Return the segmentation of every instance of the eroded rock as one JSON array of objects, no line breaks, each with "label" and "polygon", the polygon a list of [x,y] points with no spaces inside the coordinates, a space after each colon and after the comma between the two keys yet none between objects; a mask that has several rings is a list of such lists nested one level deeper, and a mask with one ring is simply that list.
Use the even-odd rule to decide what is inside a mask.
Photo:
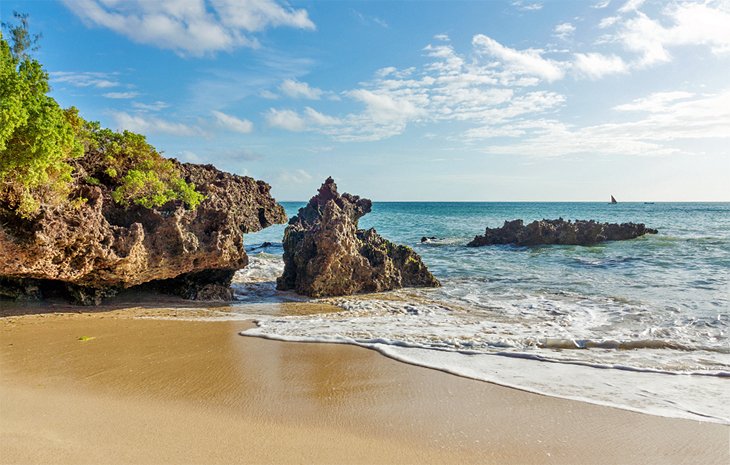
[{"label": "eroded rock", "polygon": [[314,297],[335,296],[366,292],[376,292],[405,287],[438,287],[439,283],[422,262],[421,257],[408,247],[395,244],[379,236],[374,229],[358,230],[358,220],[372,210],[371,200],[345,193],[340,196],[333,178],[328,178],[308,204],[299,210],[298,214],[289,221],[283,239],[285,268],[283,275],[277,279],[277,288],[281,290],[294,290],[298,293]]},{"label": "eroded rock", "polygon": [[159,208],[149,209],[139,206],[123,207],[112,201],[110,189],[105,186],[79,186],[75,195],[87,199],[84,204],[43,210],[33,221],[22,220],[0,209],[0,295],[17,296],[39,295],[36,290],[51,282],[62,283],[66,289],[65,294],[78,303],[95,304],[118,290],[156,281],[165,281],[158,288],[187,298],[224,300],[231,297],[230,284],[233,274],[248,263],[243,241],[243,235],[287,220],[284,210],[269,194],[270,186],[264,182],[223,172],[210,165],[177,164],[186,181],[194,183],[207,198],[194,210],[187,209],[180,201],[171,201]]},{"label": "eroded rock", "polygon": [[587,220],[566,221],[561,218],[555,220],[549,220],[545,219],[524,225],[523,220],[506,221],[501,228],[486,228],[485,234],[476,236],[467,246],[475,247],[489,245],[508,244],[522,246],[529,246],[547,244],[576,245],[591,245],[606,241],[626,240],[631,239],[647,234],[656,234],[658,230],[649,228],[642,223],[624,223],[620,224],[612,223],[599,223],[593,220]]}]

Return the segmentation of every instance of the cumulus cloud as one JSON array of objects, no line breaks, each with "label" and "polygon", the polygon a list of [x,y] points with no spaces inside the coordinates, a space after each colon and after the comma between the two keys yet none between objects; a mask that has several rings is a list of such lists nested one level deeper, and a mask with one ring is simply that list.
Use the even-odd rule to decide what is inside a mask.
[{"label": "cumulus cloud", "polygon": [[559,62],[549,59],[543,58],[541,50],[532,49],[518,50],[504,46],[495,40],[483,34],[479,34],[473,37],[472,42],[478,52],[490,55],[501,61],[506,68],[516,73],[521,74],[531,75],[551,82],[563,78],[566,73]]},{"label": "cumulus cloud", "polygon": [[212,111],[218,125],[232,131],[245,134],[252,132],[253,128],[253,124],[250,120],[237,118],[219,111]]},{"label": "cumulus cloud", "polygon": [[287,79],[282,82],[279,88],[282,93],[292,98],[300,98],[314,100],[319,100],[324,93],[321,89],[310,87],[308,83],[302,82],[292,79]]},{"label": "cumulus cloud", "polygon": [[110,113],[116,124],[117,129],[131,131],[146,134],[160,133],[169,134],[180,136],[196,136],[204,134],[199,128],[181,123],[169,121],[159,118],[140,115],[135,115],[124,112],[115,112]]},{"label": "cumulus cloud", "polygon": [[519,75],[510,67],[493,63],[492,58],[467,60],[448,45],[429,45],[423,49],[429,61],[420,68],[399,69],[391,66],[376,70],[373,80],[361,83],[358,88],[343,92],[344,97],[361,105],[363,110],[342,115],[327,115],[308,106],[302,113],[291,110],[270,110],[267,115],[271,125],[297,131],[306,129],[322,133],[338,141],[374,141],[401,134],[409,125],[448,121],[460,121],[475,124],[482,128],[507,124],[524,115],[538,115],[558,109],[566,99],[554,91],[526,90],[540,82],[539,78]]},{"label": "cumulus cloud", "polygon": [[598,25],[604,28],[616,25],[621,25],[611,39],[622,44],[626,49],[639,55],[634,64],[639,67],[647,67],[673,60],[670,48],[682,46],[705,46],[718,55],[730,53],[730,6],[720,1],[710,1],[702,3],[690,2],[669,3],[662,11],[664,17],[668,20],[664,23],[658,19],[652,18],[639,10],[643,2],[633,0],[626,3],[619,11],[629,16],[622,21],[617,17],[606,17]]},{"label": "cumulus cloud", "polygon": [[225,0],[190,0],[186,1],[160,0],[156,1],[136,0],[117,1],[103,0],[62,0],[65,5],[88,25],[108,28],[137,42],[175,51],[180,54],[198,56],[222,50],[230,50],[243,46],[256,47],[258,43],[252,34],[270,27],[284,26],[311,30],[315,28],[306,11],[283,6],[273,0],[251,0],[247,1]]},{"label": "cumulus cloud", "polygon": [[605,55],[598,53],[576,53],[574,56],[573,70],[580,76],[586,77],[590,79],[599,79],[607,75],[616,74],[623,74],[627,73],[629,69],[627,65],[620,56],[612,55]]},{"label": "cumulus cloud", "polygon": [[622,42],[625,48],[640,55],[636,63],[639,67],[644,67],[671,60],[671,56],[669,52],[665,47],[664,38],[665,37],[664,28],[657,22],[651,19],[643,13],[639,13],[637,17],[633,18],[626,22],[622,30],[618,35],[619,40]]},{"label": "cumulus cloud", "polygon": [[280,128],[291,131],[302,131],[306,129],[306,122],[304,118],[300,116],[297,112],[289,109],[277,109],[271,108],[264,115],[267,122],[270,126]]},{"label": "cumulus cloud", "polygon": [[[718,125],[701,119],[715,117],[721,122],[728,120],[716,106],[712,112],[698,113],[694,116],[697,126],[691,131],[685,127],[675,136],[669,135],[681,119],[659,121],[662,112],[690,118],[691,112],[680,105],[693,100],[696,111],[710,104],[710,100],[683,93],[663,93],[614,107],[616,116],[632,117],[628,112],[643,112],[646,116],[629,122],[581,127],[561,122],[557,117],[567,98],[549,86],[569,74],[575,78],[593,80],[629,73],[639,63],[618,50],[549,52],[538,48],[519,49],[510,47],[482,34],[473,36],[471,50],[459,51],[449,42],[438,38],[422,49],[426,60],[421,66],[402,69],[390,65],[375,71],[371,80],[360,82],[357,87],[340,93],[343,98],[360,105],[360,109],[344,113],[324,112],[313,104],[302,109],[270,109],[265,115],[270,126],[296,131],[308,130],[326,135],[337,141],[375,141],[402,134],[409,127],[450,121],[461,123],[450,137],[473,146],[494,138],[519,138],[516,148],[494,145],[494,152],[542,154],[548,156],[582,153],[665,154],[678,150],[667,141],[701,135],[718,134]],[[637,10],[631,10],[627,15],[636,20],[644,19],[666,30],[679,26],[656,22]],[[714,40],[703,42],[711,47],[721,44],[721,34],[705,33]],[[314,89],[307,84],[291,81],[307,91],[289,92],[293,95],[305,94]],[[317,96],[327,95],[328,91],[317,89]],[[637,55],[642,57],[648,46],[644,45]],[[566,33],[571,29],[567,26],[559,29]],[[628,23],[622,19],[619,30]],[[661,137],[652,136],[651,131],[656,131]],[[553,59],[552,53],[562,58]]]},{"label": "cumulus cloud", "polygon": [[315,29],[315,25],[310,19],[306,10],[301,9],[297,10],[283,6],[272,0],[251,0],[247,1],[235,0],[211,0],[212,6],[224,24],[247,31],[254,32],[260,31],[269,27],[284,26],[311,30]]}]

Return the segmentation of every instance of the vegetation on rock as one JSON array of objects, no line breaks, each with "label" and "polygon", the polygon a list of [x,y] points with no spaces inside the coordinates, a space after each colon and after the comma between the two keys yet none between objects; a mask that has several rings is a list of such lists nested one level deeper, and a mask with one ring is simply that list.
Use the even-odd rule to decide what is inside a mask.
[{"label": "vegetation on rock", "polygon": [[[79,184],[104,185],[111,189],[114,201],[125,206],[133,204],[148,208],[158,207],[172,200],[182,201],[189,209],[195,209],[205,197],[183,178],[175,163],[163,157],[146,140],[144,136],[127,131],[117,132],[101,127],[99,123],[85,121],[74,107],[65,110],[49,95],[50,89],[47,73],[39,62],[29,55],[36,47],[38,37],[29,34],[27,16],[15,13],[17,24],[3,24],[10,38],[10,42],[0,33],[0,208],[23,218],[33,218],[42,208],[65,205],[78,206],[80,201],[71,194]],[[78,180],[78,166],[85,168],[86,176]]]}]

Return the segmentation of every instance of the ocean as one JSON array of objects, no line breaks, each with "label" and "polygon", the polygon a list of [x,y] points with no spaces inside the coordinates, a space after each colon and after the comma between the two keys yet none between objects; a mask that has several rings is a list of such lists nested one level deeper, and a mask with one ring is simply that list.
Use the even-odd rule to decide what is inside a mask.
[{"label": "ocean", "polygon": [[[257,327],[243,334],[292,341],[347,343],[370,348],[401,361],[529,391],[659,415],[730,424],[730,203],[506,203],[374,202],[372,212],[360,220],[360,228],[374,227],[386,239],[413,247],[443,285],[437,289],[406,289],[388,293],[318,300],[339,306],[341,312],[302,316],[260,315],[261,304],[307,299],[288,292],[276,292],[273,282],[283,269],[281,240],[284,226],[275,226],[246,237],[251,264],[235,276],[236,312],[256,318]],[[589,246],[487,247],[469,248],[464,245],[487,227],[501,226],[504,220],[558,218],[618,222],[642,222],[660,232],[633,240]],[[288,216],[293,216],[304,202],[284,202]],[[434,236],[438,239],[421,244],[421,236]]]}]

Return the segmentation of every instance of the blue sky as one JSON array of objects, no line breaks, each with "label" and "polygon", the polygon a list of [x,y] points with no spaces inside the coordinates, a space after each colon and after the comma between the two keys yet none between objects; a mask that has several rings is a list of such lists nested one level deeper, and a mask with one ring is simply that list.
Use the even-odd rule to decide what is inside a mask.
[{"label": "blue sky", "polygon": [[271,0],[204,0],[172,1],[102,0],[22,1],[2,0],[0,13],[5,21],[14,10],[30,13],[32,30],[44,34],[38,56],[51,75],[52,95],[64,106],[76,105],[84,116],[115,129],[128,129],[143,133],[160,151],[184,161],[211,163],[225,170],[266,180],[279,200],[308,199],[326,176],[333,175],[342,189],[378,200],[606,200],[611,193],[621,200],[730,200],[730,1],[658,1],[643,0],[428,2],[278,2]]}]

